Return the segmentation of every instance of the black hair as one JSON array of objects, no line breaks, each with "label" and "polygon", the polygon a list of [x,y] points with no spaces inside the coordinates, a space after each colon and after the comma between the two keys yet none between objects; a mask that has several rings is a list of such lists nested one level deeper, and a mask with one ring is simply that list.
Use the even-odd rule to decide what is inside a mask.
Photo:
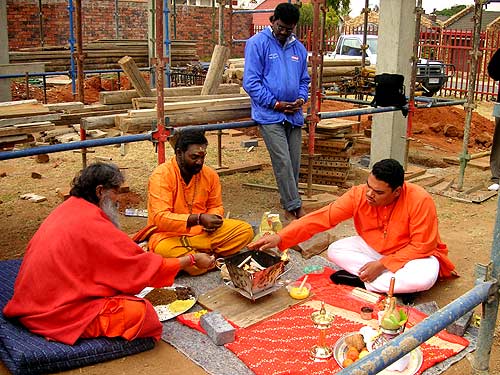
[{"label": "black hair", "polygon": [[116,165],[108,163],[97,162],[90,165],[79,172],[79,175],[75,176],[71,184],[70,196],[82,198],[96,205],[99,201],[96,192],[97,185],[102,185],[104,189],[120,188],[124,181],[124,176]]},{"label": "black hair", "polygon": [[183,131],[179,131],[179,134],[175,143],[175,148],[174,146],[175,151],[179,150],[185,153],[190,145],[195,144],[208,145],[208,141],[205,136],[203,131],[195,130],[185,130]]},{"label": "black hair", "polygon": [[281,3],[276,6],[274,13],[270,18],[270,21],[273,22],[280,19],[284,23],[290,25],[295,25],[299,22],[300,14],[299,10],[296,6],[289,3]]},{"label": "black hair", "polygon": [[397,160],[393,159],[384,159],[377,162],[373,165],[371,173],[378,180],[386,182],[394,191],[398,187],[402,186],[404,182],[404,170],[401,164]]}]

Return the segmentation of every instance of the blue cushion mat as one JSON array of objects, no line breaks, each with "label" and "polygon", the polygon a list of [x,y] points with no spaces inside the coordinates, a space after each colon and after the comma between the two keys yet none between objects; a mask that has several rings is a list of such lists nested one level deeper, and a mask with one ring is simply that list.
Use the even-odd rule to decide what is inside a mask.
[{"label": "blue cushion mat", "polygon": [[130,342],[121,338],[110,338],[82,339],[72,346],[56,342],[51,342],[40,336],[31,333],[15,321],[6,319],[3,314],[3,307],[12,296],[14,283],[22,260],[12,260],[0,261],[0,358],[11,372],[15,375],[40,374],[57,372],[93,364],[149,350],[155,346],[152,338],[137,339]]}]

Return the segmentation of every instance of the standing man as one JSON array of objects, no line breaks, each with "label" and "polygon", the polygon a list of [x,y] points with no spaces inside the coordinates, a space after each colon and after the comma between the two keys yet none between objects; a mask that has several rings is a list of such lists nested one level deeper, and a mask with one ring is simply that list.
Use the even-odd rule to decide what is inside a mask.
[{"label": "standing man", "polygon": [[[500,177],[500,88],[499,86],[497,101],[495,104],[493,111],[493,115],[495,118],[495,127],[491,149],[490,160],[491,180],[492,184],[488,188],[489,190],[498,191],[500,187],[499,183]],[[500,81],[500,47],[492,57],[488,65],[488,73],[490,77],[496,81]]]},{"label": "standing man", "polygon": [[404,170],[400,163],[393,159],[384,159],[374,164],[366,184],[355,186],[332,203],[293,222],[276,234],[263,237],[247,246],[263,250],[275,247],[283,250],[306,240],[315,234],[332,228],[341,222],[352,218],[358,235],[339,240],[331,244],[328,249],[328,258],[343,269],[332,274],[332,281],[337,284],[343,284],[365,288],[371,291],[382,293],[388,293],[391,278],[395,277],[395,293],[413,293],[431,288],[439,277],[449,277],[455,274],[454,266],[447,256],[448,250],[446,245],[442,243],[439,235],[436,209],[431,196],[422,187],[404,181]]},{"label": "standing man", "polygon": [[125,233],[118,228],[117,191],[124,181],[124,177],[115,165],[103,163],[95,163],[84,169],[73,181],[69,199],[56,208],[43,222],[28,244],[14,287],[14,295],[2,311],[7,318],[16,318],[29,330],[48,339],[72,345],[80,338],[103,337],[121,337],[130,340],[140,337],[152,337],[159,341],[163,327],[150,301],[134,296],[147,286],[159,287],[172,285],[178,272],[194,265],[205,269],[212,268],[215,263],[214,257],[202,253],[177,259],[166,259],[154,254],[145,252]]},{"label": "standing man", "polygon": [[[223,219],[224,212],[220,181],[217,172],[204,164],[208,142],[202,131],[181,131],[175,143],[175,155],[171,160],[160,165],[155,169],[149,179],[148,194],[148,224],[152,231],[148,244],[150,250],[167,258],[176,258],[191,254],[202,253],[225,257],[241,250],[253,237],[253,229],[248,223],[233,219]],[[205,273],[207,269],[194,265],[186,269],[189,274],[194,275]]]},{"label": "standing man", "polygon": [[259,124],[259,128],[269,152],[283,207],[292,218],[299,218],[305,215],[298,189],[298,182],[301,156],[302,128],[304,120],[302,107],[308,98],[308,87],[310,80],[307,69],[307,52],[304,46],[292,33],[299,19],[300,14],[298,8],[288,3],[281,3],[275,9],[274,14],[270,17],[271,25],[248,40],[245,49],[245,65],[243,87],[250,97],[252,105],[252,119]]}]

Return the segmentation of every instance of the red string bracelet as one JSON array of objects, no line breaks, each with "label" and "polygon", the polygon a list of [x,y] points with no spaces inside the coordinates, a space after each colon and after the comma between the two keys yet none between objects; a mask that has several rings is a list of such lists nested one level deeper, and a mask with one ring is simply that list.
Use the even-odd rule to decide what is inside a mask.
[{"label": "red string bracelet", "polygon": [[196,262],[195,258],[193,254],[188,254],[188,256],[190,259],[190,265],[193,266],[197,263]]}]

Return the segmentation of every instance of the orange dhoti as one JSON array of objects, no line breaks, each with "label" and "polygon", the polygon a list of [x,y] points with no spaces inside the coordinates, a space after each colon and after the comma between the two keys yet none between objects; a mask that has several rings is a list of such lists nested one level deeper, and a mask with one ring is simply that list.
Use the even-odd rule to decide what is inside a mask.
[{"label": "orange dhoti", "polygon": [[[234,254],[246,246],[252,239],[254,235],[252,228],[248,223],[239,220],[229,219],[224,219],[222,226],[213,232],[209,232],[203,231],[199,234],[191,236],[180,236],[161,239],[152,251],[166,258],[174,258],[197,252],[202,252],[211,254],[217,257],[225,257]],[[198,275],[207,271],[194,266],[186,270],[192,275]]]}]

